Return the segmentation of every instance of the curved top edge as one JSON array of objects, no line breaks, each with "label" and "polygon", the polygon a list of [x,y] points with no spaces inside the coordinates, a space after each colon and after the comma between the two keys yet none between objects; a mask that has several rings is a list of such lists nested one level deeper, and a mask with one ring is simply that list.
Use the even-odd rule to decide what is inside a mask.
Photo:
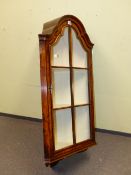
[{"label": "curved top edge", "polygon": [[[64,15],[64,16],[57,18],[53,20],[49,21],[45,23],[44,22],[42,34],[46,34],[44,35],[49,34],[51,34],[56,26],[57,26],[61,23],[65,21],[71,20],[75,20],[79,22],[83,27],[84,29],[84,27],[81,21],[76,17],[72,15]],[[48,28],[49,31],[47,31]]]},{"label": "curved top edge", "polygon": [[72,15],[64,15],[64,16],[57,18],[48,22],[44,23],[43,28],[42,35],[45,35],[43,36],[48,37],[54,33],[56,28],[58,27],[63,23],[67,21],[71,21],[75,23],[76,25],[80,24],[79,25],[82,30],[82,31],[79,32],[85,33],[87,34],[88,40],[92,47],[93,47],[94,44],[91,42],[89,37],[87,33],[83,24],[82,23],[76,16]]}]

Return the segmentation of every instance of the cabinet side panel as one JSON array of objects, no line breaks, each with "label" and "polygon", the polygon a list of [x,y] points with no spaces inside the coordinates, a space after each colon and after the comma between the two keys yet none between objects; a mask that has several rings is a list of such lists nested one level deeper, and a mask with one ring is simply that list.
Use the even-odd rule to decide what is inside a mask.
[{"label": "cabinet side panel", "polygon": [[49,139],[50,137],[49,132],[50,134],[49,127],[49,119],[48,115],[49,117],[48,106],[48,91],[47,86],[48,88],[47,79],[47,57],[46,59],[47,55],[46,51],[47,49],[46,45],[46,40],[44,40],[40,38],[39,42],[40,50],[40,68],[41,84],[41,92],[42,108],[43,125],[43,132],[44,148],[44,155],[45,159],[49,159],[51,153],[50,152],[51,148],[50,150],[50,139]]}]

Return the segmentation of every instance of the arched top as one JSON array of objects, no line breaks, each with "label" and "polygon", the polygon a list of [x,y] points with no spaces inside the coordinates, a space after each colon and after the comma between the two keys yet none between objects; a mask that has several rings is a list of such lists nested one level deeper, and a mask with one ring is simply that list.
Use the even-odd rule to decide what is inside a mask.
[{"label": "arched top", "polygon": [[91,41],[81,21],[76,17],[72,15],[65,15],[61,17],[50,21],[45,23],[44,22],[42,34],[39,35],[39,39],[42,40],[48,40],[53,41],[50,43],[56,42],[57,39],[62,35],[63,35],[63,29],[68,26],[70,26],[74,28],[76,32],[79,39],[84,41],[90,49],[91,48],[92,48],[94,44]]}]

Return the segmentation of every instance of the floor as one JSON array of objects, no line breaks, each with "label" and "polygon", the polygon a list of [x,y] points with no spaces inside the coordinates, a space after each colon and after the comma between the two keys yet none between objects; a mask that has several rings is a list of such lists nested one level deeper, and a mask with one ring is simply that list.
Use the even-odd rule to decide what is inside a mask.
[{"label": "floor", "polygon": [[42,129],[42,124],[39,122],[31,121],[0,116],[0,175],[131,175],[131,137],[127,137],[97,132],[96,137],[97,145],[92,147],[85,152],[74,155],[64,160],[59,162],[55,167],[51,168],[44,165],[43,152]]}]

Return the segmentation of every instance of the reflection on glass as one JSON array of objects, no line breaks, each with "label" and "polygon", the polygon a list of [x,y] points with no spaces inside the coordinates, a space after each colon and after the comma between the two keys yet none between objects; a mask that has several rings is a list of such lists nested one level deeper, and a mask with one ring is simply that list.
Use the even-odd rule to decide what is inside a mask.
[{"label": "reflection on glass", "polygon": [[54,122],[55,144],[55,150],[57,150],[68,146],[73,144],[72,127],[71,110],[72,109],[65,109],[61,110],[58,110],[54,111]]},{"label": "reflection on glass", "polygon": [[88,77],[87,70],[82,70],[78,69],[80,70],[74,70],[74,86],[73,84],[74,90],[74,103],[75,105],[82,104],[87,104],[89,102],[88,91]]},{"label": "reflection on glass", "polygon": [[68,36],[68,28],[66,28],[64,29],[64,33],[63,35],[52,48],[52,52],[51,65],[54,66],[69,66],[69,51]]},{"label": "reflection on glass", "polygon": [[72,33],[73,47],[73,64],[72,62],[73,67],[78,67],[87,68],[87,53],[84,49],[82,45],[78,39],[75,31],[72,29]]},{"label": "reflection on glass", "polygon": [[90,139],[90,125],[89,112],[89,108],[88,106],[85,106],[81,107],[76,107],[75,109],[76,121],[75,119],[76,133],[76,141],[77,143],[82,141]]},{"label": "reflection on glass", "polygon": [[52,90],[53,96],[52,94],[53,98],[53,108],[57,108],[61,107],[70,106],[71,104],[70,86],[70,74],[69,69],[59,69],[55,68],[53,69],[52,70]]}]

